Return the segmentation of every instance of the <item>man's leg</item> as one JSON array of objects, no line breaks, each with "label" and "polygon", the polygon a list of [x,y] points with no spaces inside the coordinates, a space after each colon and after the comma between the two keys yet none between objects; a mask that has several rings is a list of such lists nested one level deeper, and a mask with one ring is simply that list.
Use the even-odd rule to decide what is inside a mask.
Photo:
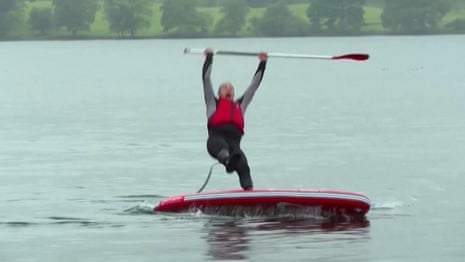
[{"label": "man's leg", "polygon": [[240,152],[240,157],[238,161],[235,169],[238,174],[240,182],[241,187],[245,190],[252,190],[253,188],[253,182],[250,173],[250,169],[245,155],[241,149]]},{"label": "man's leg", "polygon": [[229,150],[229,146],[225,139],[223,137],[214,135],[213,136],[209,136],[207,142],[207,150],[210,155],[221,163],[226,166],[229,160],[230,156]]},{"label": "man's leg", "polygon": [[[245,155],[238,145],[231,150],[229,144],[226,141],[223,137],[219,136],[209,136],[207,143],[207,149],[209,154],[216,159],[226,167],[226,171],[230,173],[236,171],[239,177],[241,187],[245,190],[249,190],[253,189],[253,182],[250,173],[250,169]],[[232,152],[230,154],[230,149]]]}]

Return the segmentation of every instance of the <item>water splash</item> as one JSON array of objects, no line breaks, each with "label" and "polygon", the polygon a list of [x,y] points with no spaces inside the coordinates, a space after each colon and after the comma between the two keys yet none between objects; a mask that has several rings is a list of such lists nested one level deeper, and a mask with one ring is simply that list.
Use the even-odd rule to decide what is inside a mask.
[{"label": "water splash", "polygon": [[356,221],[366,219],[362,216],[352,215],[341,212],[333,212],[330,210],[323,210],[319,207],[293,206],[290,209],[288,205],[284,206],[277,205],[277,206],[268,207],[256,206],[221,206],[197,207],[193,207],[187,212],[199,217],[204,216],[217,217],[215,218],[225,217],[250,220],[259,219],[292,219],[290,220],[300,219],[317,222],[331,221],[335,222],[337,221],[341,222],[346,221]]},{"label": "water splash", "polygon": [[138,214],[152,214],[154,213],[154,209],[156,205],[156,204],[148,202],[149,201],[145,201],[141,203],[140,203],[135,206],[129,208],[125,210],[124,211],[125,214],[137,215]]},{"label": "water splash", "polygon": [[139,195],[129,195],[115,196],[118,198],[127,198],[131,199],[135,198],[139,199],[144,198],[165,198],[165,196],[153,194],[143,194]]},{"label": "water splash", "polygon": [[405,205],[402,201],[389,201],[391,202],[376,203],[372,203],[371,205],[371,209],[374,210],[390,210],[402,207]]}]

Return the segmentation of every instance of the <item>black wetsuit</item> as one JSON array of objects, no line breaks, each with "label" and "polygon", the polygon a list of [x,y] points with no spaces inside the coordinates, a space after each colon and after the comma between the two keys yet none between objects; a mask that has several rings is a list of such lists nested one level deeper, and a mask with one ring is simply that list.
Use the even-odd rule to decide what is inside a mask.
[{"label": "black wetsuit", "polygon": [[[216,127],[210,127],[208,131],[207,149],[209,154],[214,158],[220,160],[226,167],[228,172],[236,171],[239,177],[241,187],[246,190],[253,189],[253,182],[250,173],[250,169],[245,155],[240,146],[242,135],[241,130],[233,124],[226,124]],[[207,117],[208,120],[215,113],[219,99],[214,95],[213,87],[210,76],[212,67],[213,58],[213,54],[207,54],[202,70],[202,76]],[[243,115],[244,114],[254,95],[260,84],[263,77],[266,65],[266,61],[261,61],[259,64],[250,84],[242,96],[234,102],[240,104]],[[219,159],[219,153],[223,150],[227,150],[231,156],[238,156],[237,160],[231,167]]]}]

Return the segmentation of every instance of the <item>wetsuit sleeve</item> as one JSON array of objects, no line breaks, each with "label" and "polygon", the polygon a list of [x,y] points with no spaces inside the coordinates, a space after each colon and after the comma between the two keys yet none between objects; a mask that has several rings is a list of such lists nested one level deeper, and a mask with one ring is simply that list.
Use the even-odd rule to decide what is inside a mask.
[{"label": "wetsuit sleeve", "polygon": [[203,82],[204,96],[206,107],[206,113],[208,119],[215,111],[216,109],[216,98],[214,94],[213,87],[210,75],[211,75],[212,66],[213,58],[213,54],[208,54],[205,59],[204,64],[202,70],[202,78]]},{"label": "wetsuit sleeve", "polygon": [[259,64],[250,84],[242,96],[238,100],[238,101],[241,105],[242,112],[245,113],[246,110],[252,99],[262,80],[265,71],[266,65],[266,61],[261,61]]}]

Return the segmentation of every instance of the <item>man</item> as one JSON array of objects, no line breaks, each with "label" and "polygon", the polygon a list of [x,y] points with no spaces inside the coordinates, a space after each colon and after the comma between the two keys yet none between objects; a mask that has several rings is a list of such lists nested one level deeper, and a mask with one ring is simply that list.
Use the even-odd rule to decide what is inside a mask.
[{"label": "man", "polygon": [[234,87],[230,82],[226,82],[220,85],[217,98],[214,93],[212,82],[210,77],[211,73],[214,53],[212,49],[208,48],[204,50],[205,58],[204,64],[202,70],[202,76],[208,123],[208,131],[207,150],[210,155],[224,165],[228,174],[236,171],[239,177],[241,187],[245,190],[253,190],[253,184],[247,160],[245,155],[240,146],[241,139],[244,134],[244,114],[263,78],[267,60],[267,53],[262,52],[258,54],[259,64],[250,84],[242,96],[234,101]]}]

